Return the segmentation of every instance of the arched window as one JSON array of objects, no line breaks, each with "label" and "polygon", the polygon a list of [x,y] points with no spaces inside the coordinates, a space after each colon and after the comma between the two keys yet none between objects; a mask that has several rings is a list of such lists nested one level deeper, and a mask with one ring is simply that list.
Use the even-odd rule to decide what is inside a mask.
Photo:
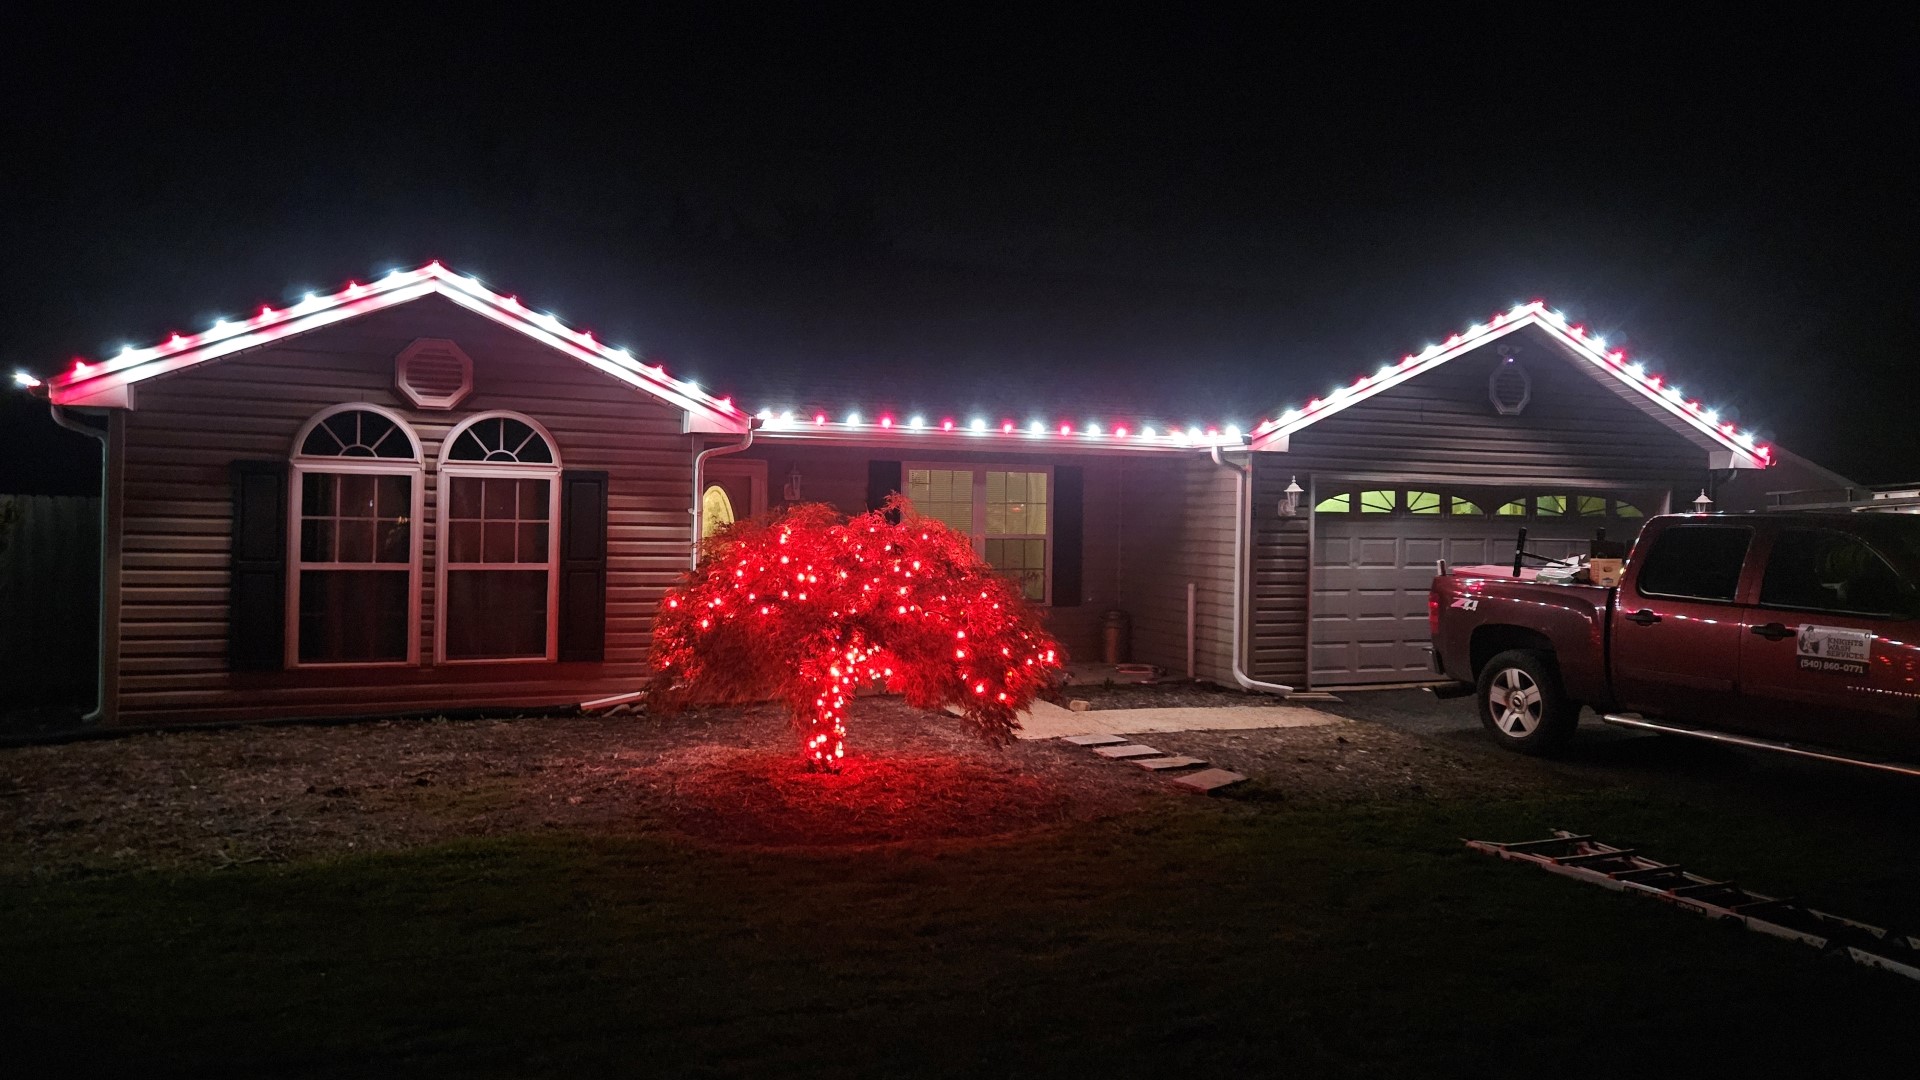
[{"label": "arched window", "polygon": [[722,485],[712,484],[707,487],[702,499],[702,538],[711,537],[722,529],[733,524],[736,519],[731,500]]},{"label": "arched window", "polygon": [[1340,493],[1322,499],[1315,506],[1315,513],[1346,513],[1350,511],[1351,505],[1351,495],[1347,493]]},{"label": "arched window", "polygon": [[552,437],[535,420],[510,413],[490,413],[469,419],[447,434],[439,467],[439,518],[436,593],[436,662],[554,660],[558,655],[558,610],[560,458]]},{"label": "arched window", "polygon": [[287,659],[289,666],[327,664],[402,664],[418,662],[417,612],[419,607],[420,543],[423,467],[419,441],[401,417],[375,405],[351,404],[328,408],[308,421],[294,439],[290,504]]}]

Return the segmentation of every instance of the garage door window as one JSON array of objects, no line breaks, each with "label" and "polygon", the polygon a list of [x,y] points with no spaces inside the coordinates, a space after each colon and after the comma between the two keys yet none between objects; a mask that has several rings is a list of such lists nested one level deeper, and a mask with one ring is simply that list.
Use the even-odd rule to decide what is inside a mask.
[{"label": "garage door window", "polygon": [[1529,518],[1550,519],[1614,517],[1628,519],[1643,518],[1643,511],[1629,503],[1604,494],[1542,493],[1499,501],[1479,492],[1470,494],[1427,490],[1368,489],[1338,491],[1324,494],[1314,505],[1316,515],[1401,515],[1482,518],[1490,515],[1495,518]]}]

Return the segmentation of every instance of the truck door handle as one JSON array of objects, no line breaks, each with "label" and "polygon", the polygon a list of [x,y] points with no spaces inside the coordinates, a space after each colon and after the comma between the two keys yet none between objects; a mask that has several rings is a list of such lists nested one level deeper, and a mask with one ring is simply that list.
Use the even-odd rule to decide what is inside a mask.
[{"label": "truck door handle", "polygon": [[1649,625],[1661,621],[1661,616],[1649,609],[1642,609],[1623,616],[1628,620],[1643,626]]},{"label": "truck door handle", "polygon": [[1750,632],[1772,641],[1777,641],[1796,635],[1796,631],[1778,622],[1750,626]]}]

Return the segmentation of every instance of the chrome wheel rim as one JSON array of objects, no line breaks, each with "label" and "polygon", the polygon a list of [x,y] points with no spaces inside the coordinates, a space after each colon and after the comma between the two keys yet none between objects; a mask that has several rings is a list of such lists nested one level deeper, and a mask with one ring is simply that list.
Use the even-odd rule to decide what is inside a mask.
[{"label": "chrome wheel rim", "polygon": [[1512,738],[1525,738],[1540,726],[1544,709],[1543,696],[1537,682],[1523,669],[1509,667],[1496,673],[1491,684],[1489,698],[1489,710],[1495,726],[1505,735]]}]

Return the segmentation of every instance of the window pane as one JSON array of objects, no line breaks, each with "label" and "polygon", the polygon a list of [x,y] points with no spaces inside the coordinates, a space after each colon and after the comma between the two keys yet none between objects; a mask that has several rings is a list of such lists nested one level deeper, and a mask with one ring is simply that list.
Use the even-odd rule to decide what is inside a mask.
[{"label": "window pane", "polygon": [[1391,490],[1374,490],[1360,492],[1360,508],[1362,513],[1391,513],[1395,507],[1395,492]]},{"label": "window pane", "polygon": [[1577,497],[1577,513],[1581,516],[1605,516],[1607,507],[1607,501],[1604,497],[1583,495]]},{"label": "window pane", "polygon": [[335,474],[307,472],[303,474],[302,491],[303,516],[328,516],[334,514],[337,506],[337,479]]},{"label": "window pane", "polygon": [[1476,503],[1456,496],[1451,499],[1450,513],[1454,516],[1481,516],[1484,512]]},{"label": "window pane", "polygon": [[456,563],[469,563],[481,561],[482,551],[482,524],[474,521],[454,521],[450,526],[449,560]]},{"label": "window pane", "polygon": [[308,519],[301,522],[301,560],[307,562],[332,562],[335,558],[335,529],[332,519],[314,520]]},{"label": "window pane", "polygon": [[1568,499],[1565,495],[1538,496],[1535,501],[1536,512],[1538,516],[1564,516],[1568,510]]},{"label": "window pane", "polygon": [[543,570],[460,570],[447,573],[446,655],[451,659],[488,659],[545,657],[547,649],[547,573]]},{"label": "window pane", "polygon": [[973,530],[972,486],[973,474],[971,470],[915,469],[909,471],[906,496],[919,516],[944,522],[964,534],[971,535]]},{"label": "window pane", "polygon": [[396,520],[408,517],[411,512],[411,477],[399,475],[388,475],[375,477],[377,515],[383,519]]},{"label": "window pane", "polygon": [[1642,512],[1636,507],[1624,502],[1615,502],[1614,515],[1623,518],[1639,518],[1643,516]]},{"label": "window pane", "polygon": [[478,478],[457,476],[451,478],[451,494],[449,510],[450,516],[456,519],[477,519],[481,517],[483,481]]},{"label": "window pane", "polygon": [[1912,607],[1905,584],[1884,560],[1857,538],[1827,530],[1789,529],[1781,532],[1774,544],[1763,580],[1760,601],[1764,606],[1871,615],[1901,614]]},{"label": "window pane", "polygon": [[409,620],[408,571],[367,571],[306,570],[300,574],[299,622],[299,660],[309,663],[405,661]]},{"label": "window pane", "polygon": [[340,474],[337,481],[339,486],[339,515],[346,518],[370,518],[375,516],[375,482],[377,478],[371,475]]},{"label": "window pane", "polygon": [[549,527],[547,523],[543,522],[521,523],[518,528],[517,560],[522,563],[534,563],[544,565],[548,560],[548,547]]},{"label": "window pane", "polygon": [[1498,507],[1494,512],[1496,516],[1515,516],[1524,517],[1527,513],[1525,500],[1514,500]]},{"label": "window pane", "polygon": [[1046,541],[1042,539],[990,539],[985,542],[987,561],[997,570],[1018,584],[1027,599],[1044,602],[1046,595]]},{"label": "window pane", "polygon": [[1662,533],[1648,554],[1638,580],[1638,589],[1642,594],[1727,601],[1734,599],[1742,566],[1751,536],[1751,530],[1746,528],[1705,526],[1679,526]]},{"label": "window pane", "polygon": [[513,520],[517,500],[517,481],[510,479],[486,479],[484,483],[484,516],[488,521]]},{"label": "window pane", "polygon": [[515,551],[516,531],[517,527],[512,521],[502,522],[488,520],[484,524],[482,561],[490,563],[511,563],[516,561]]},{"label": "window pane", "polygon": [[1350,508],[1351,496],[1345,493],[1324,498],[1315,507],[1315,513],[1347,513]]},{"label": "window pane", "polygon": [[1438,493],[1418,491],[1408,491],[1406,495],[1408,512],[1415,514],[1440,514],[1441,501]]},{"label": "window pane", "polygon": [[374,529],[375,523],[371,518],[343,518],[338,525],[336,560],[343,563],[374,563],[375,543]]},{"label": "window pane", "polygon": [[411,563],[410,526],[406,520],[396,521],[381,521],[376,524],[377,556],[376,561],[382,563]]},{"label": "window pane", "polygon": [[521,521],[546,521],[548,517],[549,503],[549,480],[518,480],[518,502],[517,515]]}]

